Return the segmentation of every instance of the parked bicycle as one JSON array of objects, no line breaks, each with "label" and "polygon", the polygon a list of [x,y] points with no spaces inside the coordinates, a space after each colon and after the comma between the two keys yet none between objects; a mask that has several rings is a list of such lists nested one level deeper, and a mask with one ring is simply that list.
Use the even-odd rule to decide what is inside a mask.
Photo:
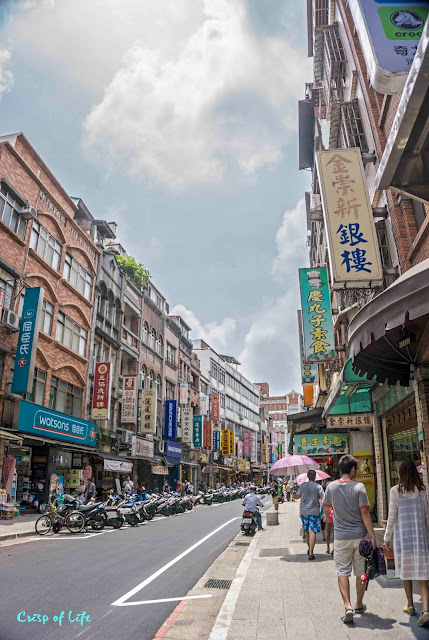
[{"label": "parked bicycle", "polygon": [[46,535],[52,530],[53,533],[58,533],[64,525],[70,533],[79,533],[83,531],[85,527],[85,519],[82,513],[75,510],[70,510],[70,505],[61,505],[59,507],[55,504],[48,508],[47,512],[38,519],[35,524],[36,533],[40,535]]}]

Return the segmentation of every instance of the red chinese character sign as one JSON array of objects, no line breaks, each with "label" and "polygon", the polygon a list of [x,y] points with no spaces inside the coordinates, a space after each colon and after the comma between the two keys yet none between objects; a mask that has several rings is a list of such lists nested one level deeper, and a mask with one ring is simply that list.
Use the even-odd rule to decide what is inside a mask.
[{"label": "red chinese character sign", "polygon": [[383,276],[373,215],[366,186],[360,149],[356,148],[321,151],[317,152],[317,166],[322,198],[325,223],[327,233],[332,283],[334,288],[359,288],[382,284]]},{"label": "red chinese character sign", "polygon": [[203,447],[208,450],[211,450],[212,446],[212,422],[210,421],[204,421],[203,424]]},{"label": "red chinese character sign", "polygon": [[211,416],[214,421],[216,421],[220,420],[220,406],[219,395],[220,394],[216,393],[211,395]]},{"label": "red chinese character sign", "polygon": [[328,428],[341,428],[345,427],[349,428],[372,427],[373,423],[373,417],[371,413],[364,413],[360,414],[332,415],[326,416],[326,424]]},{"label": "red chinese character sign", "polygon": [[111,363],[96,363],[95,367],[93,393],[92,408],[91,415],[93,419],[110,419],[111,385]]},{"label": "red chinese character sign", "polygon": [[135,424],[137,417],[137,376],[124,376],[123,379],[122,402],[121,419],[121,423],[126,424]]},{"label": "red chinese character sign", "polygon": [[332,315],[328,282],[328,276],[326,267],[299,269],[300,289],[301,293],[303,333],[306,363],[312,363],[327,362],[335,360],[335,348]]}]

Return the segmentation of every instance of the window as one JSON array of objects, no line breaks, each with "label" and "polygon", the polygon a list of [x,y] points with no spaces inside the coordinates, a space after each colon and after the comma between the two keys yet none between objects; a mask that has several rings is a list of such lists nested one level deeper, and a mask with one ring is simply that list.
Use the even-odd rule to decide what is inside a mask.
[{"label": "window", "polygon": [[168,380],[167,379],[165,383],[166,389],[166,400],[174,400],[174,387],[173,383]]},{"label": "window", "polygon": [[41,325],[41,329],[45,334],[51,335],[53,318],[54,309],[53,305],[44,299],[42,304]]},{"label": "window", "polygon": [[156,352],[160,355],[164,354],[163,353],[163,343],[161,335],[158,335],[158,337],[156,341]]},{"label": "window", "polygon": [[221,393],[220,394],[220,406],[224,408],[225,406],[225,395]]},{"label": "window", "polygon": [[363,153],[364,152],[368,151],[368,146],[362,123],[358,102],[356,99],[354,101],[341,104],[341,111],[340,147],[344,148],[355,147],[359,147]]},{"label": "window", "polygon": [[26,394],[26,400],[30,402],[34,402],[35,404],[44,405],[44,399],[46,383],[46,372],[36,368],[34,371],[34,376],[33,381],[32,392]]},{"label": "window", "polygon": [[26,229],[26,221],[20,214],[20,206],[13,196],[3,184],[0,190],[0,220],[22,239],[24,238]]},{"label": "window", "polygon": [[176,362],[176,350],[171,344],[167,342],[167,363],[171,365],[175,366]]},{"label": "window", "polygon": [[411,198],[411,203],[413,208],[417,229],[420,230],[426,217],[426,210],[425,205],[421,202]]},{"label": "window", "polygon": [[152,329],[149,336],[149,345],[153,350],[155,347],[156,334],[154,329]]},{"label": "window", "polygon": [[12,300],[15,284],[15,279],[4,270],[0,268],[0,289],[4,290],[4,295],[3,308],[10,309],[12,304]]},{"label": "window", "polygon": [[149,389],[153,389],[154,383],[154,374],[152,370],[149,372],[148,381],[148,387]]},{"label": "window", "polygon": [[143,389],[145,388],[146,374],[146,368],[147,367],[143,366],[141,372],[141,388]]},{"label": "window", "polygon": [[87,336],[87,331],[62,312],[59,311],[56,329],[56,340],[83,356],[86,356]]},{"label": "window", "polygon": [[[82,294],[86,299],[90,300],[91,296],[93,281],[92,277],[70,254],[66,254],[64,269],[64,278]],[[114,308],[114,303],[112,299],[112,303],[109,307],[109,319],[111,319],[111,314],[110,307]]]},{"label": "window", "polygon": [[202,393],[207,396],[208,394],[208,387],[207,383],[203,382],[201,382],[201,393]]},{"label": "window", "polygon": [[147,344],[148,336],[148,327],[147,323],[144,323],[143,329],[142,332],[142,339],[145,344]]},{"label": "window", "polygon": [[218,378],[221,383],[225,384],[225,370],[219,368],[218,375],[219,373],[219,377]]},{"label": "window", "polygon": [[162,394],[162,388],[161,379],[159,375],[156,378],[155,387],[157,394],[157,398],[161,398],[162,397],[161,392]]},{"label": "window", "polygon": [[218,376],[218,368],[216,364],[212,360],[211,365],[211,374],[216,380]]},{"label": "window", "polygon": [[57,242],[55,238],[41,225],[37,221],[33,221],[33,223],[30,240],[30,247],[39,255],[51,266],[56,270],[58,270],[60,264],[62,249],[61,244]]},{"label": "window", "polygon": [[75,386],[67,382],[52,376],[51,381],[49,404],[50,408],[75,417],[81,417],[82,393],[82,389]]}]

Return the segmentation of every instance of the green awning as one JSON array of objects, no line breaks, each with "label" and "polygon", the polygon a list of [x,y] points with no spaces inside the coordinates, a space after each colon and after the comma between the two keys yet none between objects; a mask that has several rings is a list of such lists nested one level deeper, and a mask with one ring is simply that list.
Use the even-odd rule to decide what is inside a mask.
[{"label": "green awning", "polygon": [[371,412],[372,408],[370,393],[371,388],[378,384],[376,380],[368,381],[366,373],[363,377],[358,375],[353,371],[352,364],[352,360],[350,357],[344,366],[334,387],[329,395],[324,409],[323,416],[334,415],[344,415]]}]

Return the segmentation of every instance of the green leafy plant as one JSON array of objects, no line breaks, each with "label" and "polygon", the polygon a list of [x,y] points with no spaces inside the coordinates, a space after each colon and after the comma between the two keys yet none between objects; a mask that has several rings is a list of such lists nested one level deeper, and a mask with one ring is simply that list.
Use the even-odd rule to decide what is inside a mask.
[{"label": "green leafy plant", "polygon": [[126,256],[116,255],[116,259],[121,269],[133,284],[140,288],[145,286],[151,276],[150,272],[140,263],[139,263],[131,256]]}]

